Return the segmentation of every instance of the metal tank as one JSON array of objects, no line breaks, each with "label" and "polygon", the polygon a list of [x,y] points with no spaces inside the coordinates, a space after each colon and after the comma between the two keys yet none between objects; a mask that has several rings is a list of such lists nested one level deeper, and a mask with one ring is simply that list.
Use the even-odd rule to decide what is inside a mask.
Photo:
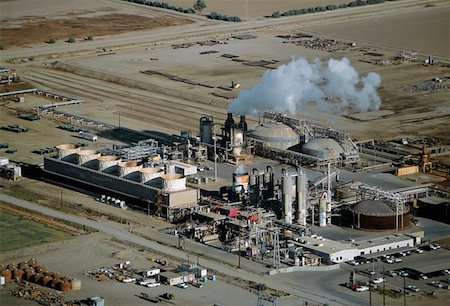
[{"label": "metal tank", "polygon": [[103,171],[111,167],[113,167],[117,165],[121,162],[121,159],[119,157],[112,155],[104,155],[106,156],[101,156],[98,158],[97,159],[97,168],[99,171]]},{"label": "metal tank", "polygon": [[138,165],[138,163],[136,162],[122,162],[118,164],[119,168],[119,173],[120,177],[124,177],[141,170],[142,169],[142,165]]},{"label": "metal tank", "polygon": [[295,219],[297,223],[303,226],[306,226],[306,203],[307,181],[305,173],[301,171],[299,171],[299,173],[296,178],[296,202]]},{"label": "metal tank", "polygon": [[231,132],[232,128],[235,124],[232,113],[228,113],[227,116],[227,118],[224,124],[224,137],[227,139],[225,140],[230,140],[231,136]]},{"label": "metal tank", "polygon": [[185,177],[180,174],[166,174],[161,176],[163,180],[164,185],[163,186],[165,192],[173,192],[183,190],[187,189],[186,188],[186,177]]},{"label": "metal tank", "polygon": [[236,196],[237,195],[244,193],[248,193],[249,189],[249,173],[246,171],[241,171],[237,170],[237,172],[233,173],[233,192]]},{"label": "metal tank", "polygon": [[213,142],[213,125],[214,125],[212,116],[204,116],[200,118],[200,140],[205,143],[212,144]]},{"label": "metal tank", "polygon": [[255,204],[257,203],[260,197],[260,177],[258,169],[254,168],[251,173],[250,178],[250,203]]},{"label": "metal tank", "polygon": [[236,156],[241,155],[243,149],[245,145],[244,138],[244,134],[243,130],[239,128],[233,127],[231,133],[231,138],[232,154]]},{"label": "metal tank", "polygon": [[319,226],[322,227],[326,227],[327,221],[327,212],[326,214],[327,208],[327,194],[325,191],[321,196],[319,200]]},{"label": "metal tank", "polygon": [[142,168],[140,171],[140,179],[141,183],[145,183],[154,179],[157,178],[161,177],[164,173],[164,171],[159,168],[154,167],[148,168]]},{"label": "metal tank", "polygon": [[299,135],[290,127],[286,125],[279,123],[272,123],[268,122],[258,126],[253,130],[249,131],[250,137],[264,142],[267,146],[279,149],[285,150],[289,148],[298,144],[300,140]]},{"label": "metal tank", "polygon": [[266,169],[266,171],[263,176],[263,190],[264,198],[267,199],[273,198],[274,186],[274,178],[273,169],[271,166],[267,166]]},{"label": "metal tank", "polygon": [[[78,160],[78,164],[81,165],[85,165],[89,162],[93,160],[97,160],[101,155],[101,153],[95,150],[81,150],[77,152]],[[97,165],[97,162],[94,163]]]},{"label": "metal tank", "polygon": [[286,169],[282,169],[282,196],[283,214],[285,222],[289,224],[292,224],[292,178],[288,173]]}]

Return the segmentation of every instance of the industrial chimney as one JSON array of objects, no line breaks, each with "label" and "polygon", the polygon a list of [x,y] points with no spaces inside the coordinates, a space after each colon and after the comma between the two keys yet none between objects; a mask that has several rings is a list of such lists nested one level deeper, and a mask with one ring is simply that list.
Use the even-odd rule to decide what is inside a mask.
[{"label": "industrial chimney", "polygon": [[238,125],[239,128],[243,130],[243,132],[247,132],[248,127],[245,119],[245,115],[241,115],[240,117],[240,121]]}]

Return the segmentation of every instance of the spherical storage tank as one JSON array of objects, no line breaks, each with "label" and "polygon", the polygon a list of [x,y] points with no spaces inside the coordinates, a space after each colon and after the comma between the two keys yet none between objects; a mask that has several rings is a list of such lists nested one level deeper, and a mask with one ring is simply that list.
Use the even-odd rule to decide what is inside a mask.
[{"label": "spherical storage tank", "polygon": [[290,127],[280,123],[265,123],[262,125],[260,125],[250,132],[251,137],[266,142],[267,145],[274,148],[283,149],[287,149],[299,143],[299,135]]},{"label": "spherical storage tank", "polygon": [[329,138],[316,138],[309,141],[303,145],[301,151],[306,154],[320,158],[326,159],[337,158],[341,156],[345,152],[341,146],[338,142],[333,139]]},{"label": "spherical storage tank", "polygon": [[106,156],[101,156],[98,158],[97,159],[97,164],[98,162],[97,168],[99,171],[103,171],[120,163],[121,161],[121,159],[119,157],[111,155],[104,155]]},{"label": "spherical storage tank", "polygon": [[182,190],[186,189],[186,177],[185,177],[180,174],[166,174],[162,176],[162,177],[164,184],[164,191],[169,192],[179,191]]},{"label": "spherical storage tank", "polygon": [[399,215],[397,220],[396,212],[385,202],[378,200],[364,200],[355,204],[350,210],[353,220],[353,226],[360,229],[379,230],[394,230],[398,227],[399,229],[404,228],[409,226],[409,208],[404,206],[403,215]]}]

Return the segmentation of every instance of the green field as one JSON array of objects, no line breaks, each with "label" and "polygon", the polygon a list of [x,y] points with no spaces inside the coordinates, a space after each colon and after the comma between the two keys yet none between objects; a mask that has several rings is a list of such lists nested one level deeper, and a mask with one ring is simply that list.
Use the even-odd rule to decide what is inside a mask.
[{"label": "green field", "polygon": [[70,233],[53,228],[45,224],[23,218],[19,216],[2,212],[0,212],[0,252],[3,252],[18,249],[28,246],[39,244],[46,242],[51,242],[66,239],[72,236]]}]

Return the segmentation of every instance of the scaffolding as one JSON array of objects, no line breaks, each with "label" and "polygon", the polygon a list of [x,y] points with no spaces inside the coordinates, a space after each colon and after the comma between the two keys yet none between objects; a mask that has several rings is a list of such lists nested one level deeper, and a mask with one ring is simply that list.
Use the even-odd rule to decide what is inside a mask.
[{"label": "scaffolding", "polygon": [[136,143],[133,147],[125,148],[120,149],[120,156],[123,161],[142,161],[148,157],[153,156],[157,154],[158,146],[158,142],[153,139],[143,140]]}]

